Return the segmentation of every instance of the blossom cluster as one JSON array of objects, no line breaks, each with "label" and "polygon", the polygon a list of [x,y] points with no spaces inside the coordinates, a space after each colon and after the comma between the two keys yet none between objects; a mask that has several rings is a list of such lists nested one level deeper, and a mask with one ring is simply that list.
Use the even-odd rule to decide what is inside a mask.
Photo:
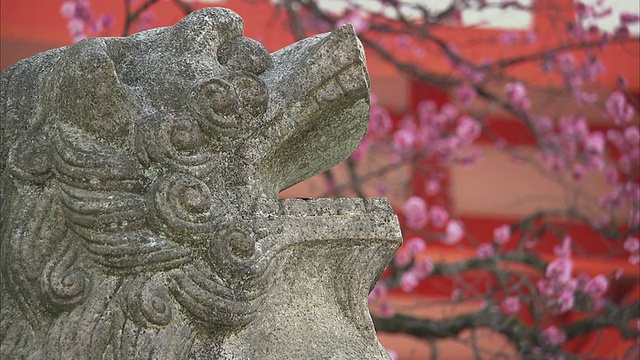
[{"label": "blossom cluster", "polygon": [[73,42],[75,43],[91,35],[104,35],[115,22],[115,17],[111,14],[102,14],[98,17],[94,16],[89,0],[72,0],[64,2],[61,6],[60,11],[63,17],[68,20],[67,27],[72,37]]},{"label": "blossom cluster", "polygon": [[545,279],[542,279],[537,282],[537,288],[539,292],[546,300],[546,304],[553,314],[562,314],[574,309],[576,305],[576,296],[578,291],[586,295],[590,300],[596,310],[601,308],[604,303],[604,297],[609,285],[609,281],[606,276],[599,274],[591,278],[586,274],[581,274],[575,278],[573,274],[573,262],[571,258],[571,247],[572,239],[566,236],[561,245],[555,248],[556,259],[547,266],[545,275]]}]

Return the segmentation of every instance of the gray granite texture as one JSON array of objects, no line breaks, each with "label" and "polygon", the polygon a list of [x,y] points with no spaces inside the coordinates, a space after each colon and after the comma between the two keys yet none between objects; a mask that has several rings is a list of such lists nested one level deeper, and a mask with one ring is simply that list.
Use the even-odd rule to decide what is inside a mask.
[{"label": "gray granite texture", "polygon": [[377,341],[367,307],[367,294],[401,243],[398,221],[385,199],[355,199],[277,200],[278,192],[340,162],[356,148],[367,127],[369,86],[362,48],[351,26],[303,40],[270,55],[257,41],[242,37],[243,21],[231,10],[214,8],[194,12],[173,27],[154,29],[123,38],[86,39],[75,45],[42,53],[16,64],[2,73],[1,286],[0,358],[13,359],[385,359],[389,357]]}]

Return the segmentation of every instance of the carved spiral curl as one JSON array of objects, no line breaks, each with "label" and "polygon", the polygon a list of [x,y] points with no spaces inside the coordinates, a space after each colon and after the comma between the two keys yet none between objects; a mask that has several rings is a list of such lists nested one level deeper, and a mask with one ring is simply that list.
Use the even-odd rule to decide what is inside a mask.
[{"label": "carved spiral curl", "polygon": [[156,276],[151,278],[147,277],[141,277],[136,279],[130,283],[127,299],[127,306],[130,315],[135,322],[143,326],[147,323],[163,326],[168,325],[172,319],[173,315],[173,306],[171,301],[169,300],[167,290],[163,280]]},{"label": "carved spiral curl", "polygon": [[213,228],[215,220],[224,212],[223,206],[215,201],[208,186],[202,181],[194,177],[184,174],[172,174],[159,178],[156,182],[152,191],[154,206],[154,213],[157,224],[161,230],[167,230],[172,232],[177,236],[176,240],[194,235],[209,231]]},{"label": "carved spiral curl", "polygon": [[210,138],[217,140],[221,144],[230,138],[235,138],[238,134],[238,130],[241,125],[239,119],[236,115],[236,109],[238,101],[238,95],[233,85],[224,79],[218,78],[214,78],[199,83],[194,86],[189,93],[186,100],[187,106],[192,116],[196,119],[203,130]]},{"label": "carved spiral curl", "polygon": [[199,126],[190,118],[180,115],[160,113],[142,120],[143,125],[136,138],[137,145],[142,162],[148,164],[152,162],[158,163],[172,170],[187,173],[198,178],[204,178],[212,172],[216,165],[215,155],[206,150],[205,138]]},{"label": "carved spiral curl", "polygon": [[218,149],[227,150],[230,142],[239,136],[239,130],[252,122],[254,127],[258,117],[266,112],[269,99],[268,87],[259,77],[247,71],[240,70],[232,73],[224,78],[213,78],[196,84],[187,95],[186,105],[190,113],[198,122],[204,133],[217,145]]},{"label": "carved spiral curl", "polygon": [[261,248],[256,244],[257,234],[248,225],[240,223],[229,225],[223,225],[214,233],[209,242],[209,257],[214,269],[224,277],[229,278],[255,279],[261,277],[267,267],[268,263],[267,259],[264,259]]},{"label": "carved spiral curl", "polygon": [[87,273],[76,267],[77,255],[75,248],[67,247],[45,265],[40,280],[41,289],[46,298],[45,304],[49,306],[52,312],[63,311],[68,311],[84,301],[91,287],[91,280]]}]

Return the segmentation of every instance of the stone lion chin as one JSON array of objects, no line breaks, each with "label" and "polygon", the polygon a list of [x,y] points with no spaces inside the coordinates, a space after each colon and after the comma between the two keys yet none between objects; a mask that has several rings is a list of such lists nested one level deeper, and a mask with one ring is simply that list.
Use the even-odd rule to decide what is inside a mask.
[{"label": "stone lion chin", "polygon": [[367,308],[366,296],[401,242],[397,219],[384,199],[278,200],[278,192],[338,163],[354,151],[367,127],[369,85],[362,48],[350,25],[298,42],[271,55],[256,41],[242,37],[243,21],[229,9],[211,8],[194,12],[173,27],[154,29],[123,38],[86,39],[73,46],[51,50],[22,61],[2,73],[2,308],[0,356],[7,359],[188,358],[387,358],[385,350],[377,343]]}]

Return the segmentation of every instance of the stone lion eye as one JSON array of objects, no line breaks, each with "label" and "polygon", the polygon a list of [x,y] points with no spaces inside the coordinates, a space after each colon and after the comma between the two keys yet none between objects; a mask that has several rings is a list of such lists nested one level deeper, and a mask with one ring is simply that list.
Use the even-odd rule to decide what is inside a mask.
[{"label": "stone lion eye", "polygon": [[226,114],[230,113],[234,110],[237,100],[237,96],[232,86],[227,81],[217,79],[209,82],[203,87],[200,99],[207,102],[210,108],[217,113],[222,114]]}]

